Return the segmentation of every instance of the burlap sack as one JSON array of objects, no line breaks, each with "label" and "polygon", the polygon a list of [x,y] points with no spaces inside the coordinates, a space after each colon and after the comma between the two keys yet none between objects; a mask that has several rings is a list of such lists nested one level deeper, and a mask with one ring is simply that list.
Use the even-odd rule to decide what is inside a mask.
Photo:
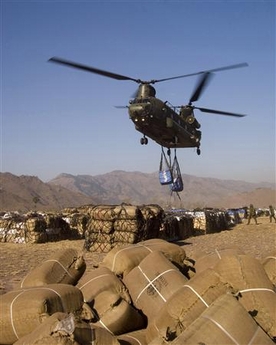
[{"label": "burlap sack", "polygon": [[114,221],[106,220],[99,220],[91,218],[87,225],[87,230],[85,231],[92,232],[102,232],[108,234],[112,233],[114,230]]},{"label": "burlap sack", "polygon": [[94,301],[101,292],[106,291],[112,293],[116,293],[122,298],[130,304],[131,300],[129,294],[126,288],[120,279],[109,269],[105,267],[100,267],[84,275],[79,282],[77,286],[83,294],[85,302],[92,305]]},{"label": "burlap sack", "polygon": [[206,269],[211,268],[213,268],[218,262],[221,258],[226,256],[238,254],[245,254],[238,248],[226,248],[222,249],[214,249],[211,253],[203,255],[195,261],[195,265],[194,266],[196,273],[199,273]]},{"label": "burlap sack", "polygon": [[276,287],[276,252],[274,253],[273,253],[262,260],[262,266],[263,264],[264,269],[273,285]]},{"label": "burlap sack", "polygon": [[[228,294],[225,294],[220,297],[208,308],[177,338],[170,345],[193,345],[197,344],[214,345],[236,345],[240,344],[261,345],[272,345],[273,343],[269,337],[256,323],[243,307],[236,299],[236,298]],[[153,342],[150,345],[160,344],[160,342]]]},{"label": "burlap sack", "polygon": [[68,248],[60,251],[28,273],[22,281],[21,280],[20,287],[43,286],[49,284],[56,284],[58,283],[75,285],[81,277],[86,269],[86,265],[83,256],[79,254],[77,250],[72,248]]},{"label": "burlap sack", "polygon": [[75,320],[73,314],[63,313],[57,312],[59,313],[55,313],[48,318],[32,332],[24,336],[14,343],[14,345],[79,345],[74,339],[73,333],[75,329]]},{"label": "burlap sack", "polygon": [[222,277],[226,281],[233,286],[234,289],[238,291],[237,295],[240,302],[262,328],[272,337],[276,337],[276,320],[275,316],[276,306],[276,296],[272,282],[269,279],[260,261],[248,255],[235,255],[231,256],[227,256],[222,258],[214,268]]},{"label": "burlap sack", "polygon": [[131,305],[123,299],[116,293],[107,291],[102,291],[97,297],[94,302],[93,307],[96,322],[95,324],[106,329],[114,335],[118,335],[129,332],[144,328],[146,324],[146,320],[144,316],[137,310]]},{"label": "burlap sack", "polygon": [[146,334],[148,343],[157,337],[162,343],[162,340],[171,341],[178,336],[194,321],[198,318],[203,311],[207,308],[220,296],[228,292],[233,292],[232,287],[222,281],[220,276],[213,269],[208,269],[198,274],[197,274],[184,285],[177,290],[167,301],[151,320],[148,325]]},{"label": "burlap sack", "polygon": [[91,323],[81,322],[76,322],[74,333],[74,337],[77,342],[81,345],[124,345],[119,343],[119,341],[115,338],[117,337],[113,335],[107,330],[102,327],[98,327]]},{"label": "burlap sack", "polygon": [[114,248],[106,255],[101,264],[101,266],[107,267],[117,275],[123,276],[127,274],[134,268],[139,265],[142,260],[153,251],[159,251],[163,253],[170,261],[182,268],[184,260],[186,256],[184,249],[176,244],[170,243],[164,240],[160,239],[151,239],[135,244],[131,244],[116,248]]},{"label": "burlap sack", "polygon": [[65,312],[80,313],[83,305],[83,297],[81,291],[76,287],[66,284],[52,284],[40,287],[24,288],[12,291],[0,296],[0,304],[1,308],[0,321],[0,344],[10,344],[16,341],[23,336],[31,332],[45,320],[49,316],[57,312]]},{"label": "burlap sack", "polygon": [[140,330],[123,334],[117,337],[117,338],[121,345],[147,345],[145,330],[145,329],[141,330]]},{"label": "burlap sack", "polygon": [[155,316],[170,297],[181,287],[187,283],[188,279],[160,252],[153,252],[143,259],[140,264],[124,277],[123,281],[128,289],[134,305],[136,308],[141,310],[147,317],[149,321]]}]

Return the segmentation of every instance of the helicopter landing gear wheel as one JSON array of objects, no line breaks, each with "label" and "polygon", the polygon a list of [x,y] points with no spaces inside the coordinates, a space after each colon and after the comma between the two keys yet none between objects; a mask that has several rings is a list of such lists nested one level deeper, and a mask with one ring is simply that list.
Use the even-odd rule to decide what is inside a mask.
[{"label": "helicopter landing gear wheel", "polygon": [[140,141],[141,145],[147,145],[148,144],[148,140],[145,136],[141,138]]},{"label": "helicopter landing gear wheel", "polygon": [[198,156],[199,154],[200,156],[201,152],[200,147],[199,149],[198,147],[196,151]]}]

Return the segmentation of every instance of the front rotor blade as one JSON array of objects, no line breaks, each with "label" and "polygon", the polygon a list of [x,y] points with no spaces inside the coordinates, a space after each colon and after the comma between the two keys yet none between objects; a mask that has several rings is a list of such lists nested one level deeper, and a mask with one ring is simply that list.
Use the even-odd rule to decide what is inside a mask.
[{"label": "front rotor blade", "polygon": [[199,81],[197,86],[193,94],[190,99],[189,104],[198,100],[201,95],[203,91],[207,86],[207,85],[210,81],[210,79],[212,75],[210,72],[205,72],[207,73],[204,73]]},{"label": "front rotor blade", "polygon": [[236,64],[227,66],[214,69],[207,70],[194,73],[184,75],[173,77],[161,79],[151,81],[152,84],[155,83],[170,80],[187,77],[197,75],[206,73],[211,72],[209,73],[215,72],[232,69],[246,67],[249,65],[246,63],[239,63],[241,64]]},{"label": "front rotor blade", "polygon": [[52,57],[47,61],[60,64],[79,69],[100,75],[118,80],[131,80],[140,83],[140,80],[118,74],[111,72],[99,69],[89,66],[74,62],[60,58],[56,57]]},{"label": "front rotor blade", "polygon": [[240,114],[229,112],[217,110],[211,109],[206,108],[196,107],[193,106],[193,109],[197,109],[203,112],[207,113],[211,113],[215,114],[231,116],[238,117],[243,117],[247,115],[243,114]]}]

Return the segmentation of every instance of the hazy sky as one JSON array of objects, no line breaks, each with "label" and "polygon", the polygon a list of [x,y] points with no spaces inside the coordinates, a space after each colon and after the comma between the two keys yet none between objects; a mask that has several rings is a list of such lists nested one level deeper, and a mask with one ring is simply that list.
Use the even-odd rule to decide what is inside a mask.
[{"label": "hazy sky", "polygon": [[[182,173],[205,177],[213,177],[221,179],[245,180],[251,182],[275,182],[275,1],[130,1],[10,1],[1,1],[1,171],[21,175],[34,175],[46,182],[61,173],[97,175],[116,170],[151,172],[159,171],[161,148],[151,139],[148,145],[140,145],[141,133],[137,132],[128,116],[127,109],[116,109],[116,105],[127,105],[138,84],[131,81],[119,81],[47,62],[50,57],[57,56],[132,77],[147,80],[165,78],[243,62],[247,62],[249,67],[217,73],[198,102],[193,105],[247,114],[243,119],[196,112],[195,116],[201,124],[202,136],[201,156],[197,155],[195,149],[179,149],[177,153]],[[187,104],[198,79],[194,76],[156,84],[157,97],[174,105]]]}]

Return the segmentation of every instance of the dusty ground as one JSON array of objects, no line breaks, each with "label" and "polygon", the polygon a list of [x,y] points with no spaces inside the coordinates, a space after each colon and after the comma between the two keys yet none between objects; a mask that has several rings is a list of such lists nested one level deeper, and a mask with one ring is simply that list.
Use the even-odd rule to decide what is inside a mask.
[{"label": "dusty ground", "polygon": [[[195,258],[198,252],[211,252],[215,249],[231,248],[236,247],[242,249],[245,254],[249,254],[259,259],[265,258],[275,252],[276,244],[276,223],[269,223],[269,217],[258,218],[258,225],[251,221],[251,225],[247,225],[245,220],[242,224],[237,225],[231,230],[226,230],[219,233],[196,236],[178,243],[184,247],[188,257]],[[62,241],[40,244],[22,244],[0,243],[0,294],[8,291],[16,287],[26,274],[32,269],[61,249],[72,247],[82,252],[84,240],[80,240],[72,241],[66,240]],[[104,255],[100,253],[85,252],[85,258],[87,265],[87,270],[92,270],[94,265],[103,259]]]}]

